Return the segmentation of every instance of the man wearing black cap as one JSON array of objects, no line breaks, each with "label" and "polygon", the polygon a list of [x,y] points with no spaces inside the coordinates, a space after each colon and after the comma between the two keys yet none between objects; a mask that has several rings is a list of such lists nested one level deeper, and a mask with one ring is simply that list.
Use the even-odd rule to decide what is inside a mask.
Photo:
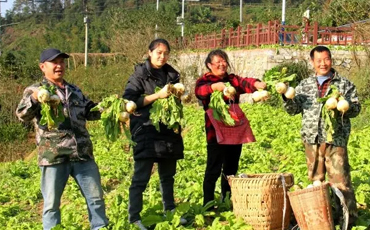
[{"label": "man wearing black cap", "polygon": [[[24,92],[23,97],[17,108],[16,113],[19,119],[24,122],[28,122],[33,121],[36,133],[36,141],[38,148],[38,161],[41,171],[41,188],[44,200],[43,215],[43,229],[48,230],[61,223],[60,204],[61,197],[68,179],[71,174],[79,186],[87,204],[91,229],[96,230],[108,225],[99,170],[94,160],[92,143],[86,127],[86,120],[96,120],[100,118],[100,112],[89,112],[96,104],[83,95],[80,89],[76,86],[65,81],[63,77],[65,73],[65,64],[64,60],[70,56],[60,50],[51,48],[43,51],[40,57],[40,61],[39,66],[44,75],[41,83],[34,84],[26,88]],[[54,86],[56,89],[56,94],[60,98],[63,109],[64,121],[56,125],[56,128],[51,128],[46,125],[40,124],[41,114],[41,104],[38,100],[38,93],[41,86],[47,87]]]}]

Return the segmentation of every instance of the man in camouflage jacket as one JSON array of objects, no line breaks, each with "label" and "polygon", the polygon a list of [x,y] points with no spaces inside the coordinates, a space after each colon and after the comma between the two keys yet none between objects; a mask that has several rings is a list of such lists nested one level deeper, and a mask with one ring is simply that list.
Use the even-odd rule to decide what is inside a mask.
[{"label": "man in camouflage jacket", "polygon": [[[344,195],[346,205],[349,210],[349,226],[353,226],[357,217],[356,202],[350,176],[350,168],[347,151],[347,145],[351,129],[350,118],[356,117],[359,113],[361,109],[356,88],[353,83],[338,74],[332,67],[332,62],[330,50],[323,46],[318,46],[310,52],[311,62],[315,69],[315,75],[306,79],[302,80],[296,88],[296,96],[292,99],[288,99],[283,95],[285,109],[290,115],[302,114],[302,125],[301,134],[305,147],[309,179],[313,181],[319,180],[324,182],[326,172],[330,183],[338,188]],[[325,130],[325,119],[322,115],[322,109],[324,109],[324,103],[317,102],[317,98],[321,98],[331,94],[333,90],[330,86],[336,86],[341,96],[349,102],[349,109],[342,115],[338,110],[334,109],[336,124],[332,138],[327,138],[327,134]],[[341,214],[337,214],[337,221],[342,222]]]},{"label": "man in camouflage jacket", "polygon": [[[70,84],[63,79],[65,71],[65,64],[64,59],[70,56],[55,49],[47,49],[42,52],[39,65],[44,75],[42,82],[30,86],[25,89],[23,97],[17,108],[16,113],[19,119],[24,122],[28,122],[33,121],[35,127],[36,137],[36,141],[38,148],[38,161],[41,171],[41,188],[44,200],[43,217],[43,229],[50,229],[61,223],[60,208],[60,200],[65,186],[70,174],[78,184],[86,200],[89,212],[89,218],[91,229],[100,229],[108,224],[105,212],[105,207],[101,185],[99,170],[94,160],[92,143],[88,132],[86,128],[86,120],[96,120],[100,118],[100,113],[90,111],[96,104],[83,95],[80,89],[74,85]],[[60,99],[63,109],[64,121],[52,128],[45,125],[40,124],[41,117],[41,104],[38,100],[39,86],[56,87],[56,93]]]}]

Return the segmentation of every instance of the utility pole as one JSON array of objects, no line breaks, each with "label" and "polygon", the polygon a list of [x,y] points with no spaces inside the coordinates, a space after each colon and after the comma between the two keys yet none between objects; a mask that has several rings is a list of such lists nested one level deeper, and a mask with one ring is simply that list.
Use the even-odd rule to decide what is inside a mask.
[{"label": "utility pole", "polygon": [[87,67],[88,57],[88,26],[89,22],[87,6],[87,0],[83,1],[85,2],[85,14],[84,18],[85,30],[85,49],[84,64],[85,68]]},{"label": "utility pole", "polygon": [[243,16],[242,18],[243,4],[243,0],[240,0],[240,23],[242,22]]},{"label": "utility pole", "polygon": [[[158,37],[157,30],[158,32],[158,26],[156,23],[155,30],[155,39],[159,38]],[[159,0],[157,0],[156,5],[156,9],[158,14],[159,6]]]},{"label": "utility pole", "polygon": [[284,0],[282,2],[282,25],[285,25],[285,15],[286,1]]},{"label": "utility pole", "polygon": [[184,8],[185,0],[182,0],[182,15],[181,30],[181,39],[183,43],[184,35]]},{"label": "utility pole", "polygon": [[2,28],[1,21],[2,21],[1,10],[1,3],[3,2],[7,2],[7,0],[0,0],[0,55],[1,57],[2,47],[2,40],[1,38],[2,34],[2,30],[1,32]]}]

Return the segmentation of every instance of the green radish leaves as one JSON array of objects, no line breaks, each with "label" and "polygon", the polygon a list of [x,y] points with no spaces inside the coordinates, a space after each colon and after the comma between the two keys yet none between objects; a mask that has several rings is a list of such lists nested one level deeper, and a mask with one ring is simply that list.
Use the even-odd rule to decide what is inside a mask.
[{"label": "green radish leaves", "polygon": [[[213,116],[216,120],[221,121],[225,124],[230,126],[234,126],[235,125],[235,121],[231,116],[229,112],[229,105],[226,104],[223,98],[223,92],[215,90],[211,95],[209,106],[213,111]],[[230,87],[230,83],[225,83],[226,87]]]},{"label": "green radish leaves", "polygon": [[[179,97],[175,94],[171,92],[171,93],[167,98],[159,99],[152,103],[152,107],[149,112],[150,112],[150,119],[152,123],[158,132],[160,131],[160,123],[166,125],[168,129],[173,129],[175,133],[179,133],[180,127],[185,125],[185,122],[183,112],[183,106]],[[158,87],[154,90],[157,92],[162,89]]]},{"label": "green radish leaves", "polygon": [[63,122],[64,122],[65,118],[63,112],[63,107],[58,96],[56,94],[56,87],[52,85],[50,86],[42,85],[44,86],[39,87],[39,89],[38,98],[42,98],[41,102],[40,100],[41,106],[41,114],[40,125],[47,125],[47,126],[49,130],[58,128],[58,125]]},{"label": "green radish leaves", "polygon": [[112,95],[103,99],[98,105],[91,109],[91,111],[101,111],[101,123],[104,128],[105,134],[107,139],[113,142],[119,138],[122,133],[124,133],[126,137],[130,142],[132,144],[136,144],[131,141],[131,136],[128,125],[128,119],[124,121],[121,119],[122,113],[126,113],[126,105],[129,101],[122,98],[118,98],[118,95]]},{"label": "green radish leaves", "polygon": [[324,126],[326,134],[326,138],[328,142],[332,142],[334,133],[337,126],[337,122],[336,117],[337,112],[333,109],[330,108],[326,105],[327,101],[333,98],[337,99],[340,95],[338,88],[334,85],[331,85],[329,90],[331,90],[331,91],[326,97],[318,98],[317,97],[317,102],[322,103],[324,104],[321,111],[322,115],[322,118],[324,118],[325,125]]}]

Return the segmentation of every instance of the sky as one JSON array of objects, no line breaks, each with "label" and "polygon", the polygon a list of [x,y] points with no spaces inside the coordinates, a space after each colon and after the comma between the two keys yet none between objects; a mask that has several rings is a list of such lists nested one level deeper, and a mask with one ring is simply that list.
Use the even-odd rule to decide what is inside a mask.
[{"label": "sky", "polygon": [[14,0],[0,0],[1,8],[1,16],[4,17],[6,12],[6,10],[10,10],[12,8]]}]

